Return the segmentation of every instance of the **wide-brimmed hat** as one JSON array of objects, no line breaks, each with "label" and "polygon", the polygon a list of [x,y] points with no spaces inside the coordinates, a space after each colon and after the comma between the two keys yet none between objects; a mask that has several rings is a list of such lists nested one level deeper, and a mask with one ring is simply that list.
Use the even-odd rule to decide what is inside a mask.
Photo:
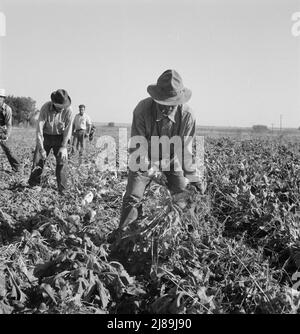
[{"label": "wide-brimmed hat", "polygon": [[58,90],[52,93],[51,96],[51,100],[54,104],[59,106],[63,108],[66,108],[70,106],[71,104],[71,99],[66,90],[62,89],[58,89]]},{"label": "wide-brimmed hat", "polygon": [[5,89],[0,89],[0,97],[6,97],[6,94]]},{"label": "wide-brimmed hat", "polygon": [[147,87],[147,91],[154,100],[160,104],[167,105],[177,105],[186,103],[191,97],[192,93],[188,88],[184,87],[181,77],[177,71],[169,69],[165,71],[158,79],[156,84],[150,85]]}]

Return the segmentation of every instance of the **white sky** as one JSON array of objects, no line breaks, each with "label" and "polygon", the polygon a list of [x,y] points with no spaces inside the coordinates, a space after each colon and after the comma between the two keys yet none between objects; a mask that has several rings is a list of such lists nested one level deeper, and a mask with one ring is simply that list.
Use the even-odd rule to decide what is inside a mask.
[{"label": "white sky", "polygon": [[279,116],[283,114],[283,127],[300,127],[300,100],[299,96],[300,80],[300,37],[295,37],[291,34],[292,22],[291,17],[294,12],[300,12],[300,1],[296,0],[100,0],[0,0],[0,11],[6,15],[6,37],[0,37],[0,87],[6,88],[8,94],[20,96],[30,96],[36,100],[38,108],[49,99],[52,91],[62,87],[70,93],[76,113],[79,103],[86,104],[88,112],[94,121],[105,122],[131,123],[133,109],[139,100],[148,96],[146,89],[149,84],[155,83],[159,75],[168,68],[174,68],[182,75],[184,84],[194,92],[189,104],[194,110],[198,125],[239,126],[250,126],[254,124],[279,125]]}]

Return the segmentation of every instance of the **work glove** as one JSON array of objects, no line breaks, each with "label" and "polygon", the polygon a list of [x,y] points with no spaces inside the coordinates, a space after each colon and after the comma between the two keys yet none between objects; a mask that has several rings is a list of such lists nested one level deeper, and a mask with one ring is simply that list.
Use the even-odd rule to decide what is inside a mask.
[{"label": "work glove", "polygon": [[66,147],[61,147],[59,150],[58,155],[61,161],[61,162],[65,162],[68,158],[68,154],[67,149]]},{"label": "work glove", "polygon": [[90,135],[86,133],[84,136],[86,138]]}]

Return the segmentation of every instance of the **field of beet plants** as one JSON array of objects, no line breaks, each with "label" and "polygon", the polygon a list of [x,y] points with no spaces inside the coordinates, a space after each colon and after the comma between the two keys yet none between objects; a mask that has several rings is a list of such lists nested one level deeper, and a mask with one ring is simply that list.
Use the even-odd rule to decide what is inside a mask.
[{"label": "field of beet plants", "polygon": [[[89,145],[86,154],[80,164],[77,153],[70,158],[70,189],[64,197],[57,195],[54,174],[54,157],[49,158],[41,187],[29,188],[26,183],[30,172],[34,142],[34,130],[14,129],[11,142],[14,151],[24,163],[24,174],[13,175],[4,155],[0,155],[0,313],[32,313],[163,314],[274,313],[300,313],[300,293],[297,288],[300,277],[300,225],[300,158],[299,143],[293,138],[267,138],[237,139],[226,137],[205,139],[205,171],[208,185],[206,194],[189,193],[173,199],[162,184],[164,180],[158,175],[145,194],[144,212],[134,226],[127,231],[123,238],[111,244],[107,239],[110,232],[117,227],[122,199],[126,184],[126,172],[104,172],[97,169],[95,162],[99,152],[94,143]],[[89,193],[91,202],[84,200]]]}]

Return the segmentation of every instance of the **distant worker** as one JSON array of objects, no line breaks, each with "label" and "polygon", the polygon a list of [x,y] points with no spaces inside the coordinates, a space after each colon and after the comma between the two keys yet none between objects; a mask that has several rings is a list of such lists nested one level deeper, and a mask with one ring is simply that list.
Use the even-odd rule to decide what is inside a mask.
[{"label": "distant worker", "polygon": [[72,153],[74,152],[75,141],[76,143],[76,150],[80,149],[79,150],[79,154],[82,155],[85,148],[85,139],[89,137],[92,124],[91,121],[90,117],[85,113],[85,105],[81,104],[80,106],[79,104],[79,112],[75,117],[73,123],[73,128],[72,132],[73,132]]},{"label": "distant worker", "polygon": [[34,165],[28,182],[30,186],[35,186],[40,184],[42,174],[46,159],[52,148],[56,159],[56,175],[59,193],[63,195],[68,186],[67,181],[67,164],[68,158],[67,145],[72,133],[72,122],[73,118],[71,106],[71,99],[65,89],[59,89],[51,94],[51,101],[47,102],[42,106],[39,117],[37,127],[37,139],[36,150],[34,160]]},{"label": "distant worker", "polygon": [[13,154],[7,143],[7,141],[11,133],[12,123],[12,109],[5,103],[4,103],[6,96],[5,91],[4,89],[0,89],[0,145],[2,148],[14,172],[19,172],[20,170],[20,163],[16,157]]}]

